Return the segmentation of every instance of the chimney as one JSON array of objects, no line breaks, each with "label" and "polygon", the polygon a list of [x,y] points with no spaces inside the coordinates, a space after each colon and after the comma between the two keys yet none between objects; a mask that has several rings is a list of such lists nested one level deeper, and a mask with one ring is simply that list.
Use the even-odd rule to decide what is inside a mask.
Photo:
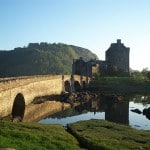
[{"label": "chimney", "polygon": [[121,44],[121,39],[117,39],[117,44]]}]

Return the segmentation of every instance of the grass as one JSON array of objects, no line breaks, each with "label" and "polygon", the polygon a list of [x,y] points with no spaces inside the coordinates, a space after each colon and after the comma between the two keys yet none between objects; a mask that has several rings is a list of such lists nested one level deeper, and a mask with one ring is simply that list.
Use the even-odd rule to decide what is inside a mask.
[{"label": "grass", "polygon": [[139,130],[131,128],[132,127],[117,124],[106,121],[100,120],[92,120],[88,121],[82,121],[68,125],[68,129],[79,141],[83,147],[85,147],[90,150],[132,150],[130,149],[137,150],[141,150],[145,149],[146,150],[150,148],[150,131]]},{"label": "grass", "polygon": [[64,128],[60,125],[47,125],[36,123],[18,123],[4,122],[0,122],[0,148],[13,148],[17,150],[46,150],[80,150],[82,149],[79,144],[89,150],[128,150],[132,149],[139,150],[150,149],[150,131],[139,130],[131,128],[132,127],[117,124],[102,120],[90,120],[88,121],[82,121],[68,125],[68,130],[72,135],[66,132]]},{"label": "grass", "polygon": [[78,142],[73,136],[66,132],[64,128],[60,125],[46,125],[35,123],[18,123],[4,122],[0,122],[0,148],[9,148],[7,147],[13,148],[17,150],[80,150],[79,144]]}]

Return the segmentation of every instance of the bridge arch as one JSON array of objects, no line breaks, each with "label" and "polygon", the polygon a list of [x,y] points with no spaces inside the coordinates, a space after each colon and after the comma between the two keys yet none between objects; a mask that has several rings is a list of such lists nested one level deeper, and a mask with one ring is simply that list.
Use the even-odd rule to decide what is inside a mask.
[{"label": "bridge arch", "polygon": [[74,84],[75,91],[81,91],[81,86],[79,82],[80,81],[75,81]]},{"label": "bridge arch", "polygon": [[71,92],[71,85],[69,81],[67,79],[64,84],[65,90],[67,92]]},{"label": "bridge arch", "polygon": [[12,109],[12,116],[13,118],[20,117],[21,119],[22,120],[24,116],[25,108],[25,100],[23,94],[19,93],[18,93],[15,98],[14,101]]}]

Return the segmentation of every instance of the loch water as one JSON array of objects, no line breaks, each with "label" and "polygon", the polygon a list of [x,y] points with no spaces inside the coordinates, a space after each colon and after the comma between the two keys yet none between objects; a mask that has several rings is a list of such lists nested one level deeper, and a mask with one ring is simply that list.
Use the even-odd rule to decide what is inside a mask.
[{"label": "loch water", "polygon": [[149,108],[150,110],[150,95],[141,95],[123,96],[119,96],[117,100],[115,96],[111,95],[112,96],[100,96],[100,98],[96,100],[96,99],[91,100],[85,103],[79,105],[70,109],[51,115],[39,121],[40,123],[49,124],[60,124],[64,126],[65,126],[70,123],[72,123],[83,120],[97,119],[101,119],[119,123],[129,125],[132,127],[137,129],[150,130],[150,118],[149,114],[144,115],[143,111],[145,108],[145,110]]}]

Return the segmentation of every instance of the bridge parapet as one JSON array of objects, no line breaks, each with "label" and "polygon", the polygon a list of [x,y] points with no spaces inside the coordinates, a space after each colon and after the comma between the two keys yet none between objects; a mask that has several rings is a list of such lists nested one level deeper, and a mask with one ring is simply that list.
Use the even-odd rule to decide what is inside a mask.
[{"label": "bridge parapet", "polygon": [[7,90],[12,88],[16,88],[17,87],[26,85],[32,83],[43,81],[47,80],[60,79],[61,77],[61,75],[38,75],[36,76],[26,76],[18,77],[4,78],[0,78],[0,91]]}]

